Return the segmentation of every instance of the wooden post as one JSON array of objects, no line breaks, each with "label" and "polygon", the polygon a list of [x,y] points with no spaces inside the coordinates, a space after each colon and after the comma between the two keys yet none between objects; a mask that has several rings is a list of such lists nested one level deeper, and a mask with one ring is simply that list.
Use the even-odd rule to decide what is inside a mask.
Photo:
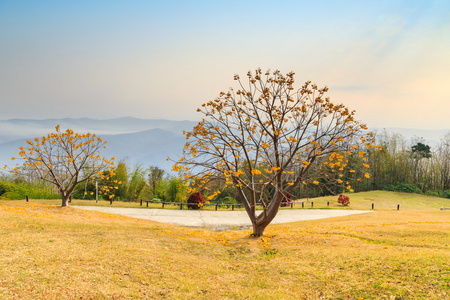
[{"label": "wooden post", "polygon": [[291,210],[293,208],[293,204],[295,203],[291,202]]},{"label": "wooden post", "polygon": [[302,202],[302,208],[304,208],[304,202]]},{"label": "wooden post", "polygon": [[398,203],[397,208],[398,211],[400,207],[400,206]]},{"label": "wooden post", "polygon": [[147,200],[146,203],[146,207],[148,207],[149,202]]},{"label": "wooden post", "polygon": [[162,208],[164,208],[165,203],[163,201],[162,204]]},{"label": "wooden post", "polygon": [[329,200],[327,203],[327,207],[329,207]]},{"label": "wooden post", "polygon": [[218,204],[215,205],[215,209],[217,212],[218,206]]},{"label": "wooden post", "polygon": [[26,202],[29,202],[29,197],[30,196],[26,195]]},{"label": "wooden post", "polygon": [[113,201],[112,197],[110,200],[110,205],[112,205]]},{"label": "wooden post", "polygon": [[311,207],[313,207],[314,203],[315,202],[311,202]]},{"label": "wooden post", "polygon": [[374,209],[374,203],[372,203],[372,209]]},{"label": "wooden post", "polygon": [[142,206],[143,201],[144,200],[140,199],[140,206]]},{"label": "wooden post", "polygon": [[232,210],[234,211],[234,203],[232,206]]},{"label": "wooden post", "polygon": [[180,210],[182,210],[182,203],[180,203]]}]

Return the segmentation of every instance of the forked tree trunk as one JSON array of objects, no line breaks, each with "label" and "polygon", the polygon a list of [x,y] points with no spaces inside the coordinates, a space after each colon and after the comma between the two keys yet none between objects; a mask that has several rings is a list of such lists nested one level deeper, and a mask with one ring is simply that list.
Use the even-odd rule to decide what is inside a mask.
[{"label": "forked tree trunk", "polygon": [[259,237],[263,235],[266,228],[273,220],[277,214],[280,206],[283,194],[275,195],[271,202],[267,208],[266,214],[262,213],[257,217],[254,216],[255,211],[250,209],[250,205],[244,205],[246,200],[242,193],[240,194],[242,202],[250,219],[252,223],[253,229],[253,236]]},{"label": "forked tree trunk", "polygon": [[[256,218],[254,221],[251,217],[252,221],[253,229],[253,235],[258,237],[263,235],[266,228],[272,221],[274,219],[278,212],[281,201],[281,199],[278,200],[280,201],[274,202],[277,204],[271,205],[269,207],[266,216],[259,215],[261,216],[259,217],[264,219],[257,220],[260,218]],[[276,201],[275,198],[274,201]]]},{"label": "forked tree trunk", "polygon": [[265,228],[266,228],[268,224],[266,225],[267,224],[262,225],[258,225],[255,223],[253,223],[253,236],[258,237],[263,236]]},{"label": "forked tree trunk", "polygon": [[60,206],[64,207],[67,207],[69,202],[69,196],[65,195],[63,195],[62,198],[62,205]]}]

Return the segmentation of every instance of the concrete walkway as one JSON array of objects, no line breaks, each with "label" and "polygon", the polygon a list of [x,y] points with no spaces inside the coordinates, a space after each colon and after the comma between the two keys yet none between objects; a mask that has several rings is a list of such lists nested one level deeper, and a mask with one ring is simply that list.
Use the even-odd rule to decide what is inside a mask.
[{"label": "concrete walkway", "polygon": [[[216,231],[231,229],[244,229],[251,228],[251,224],[246,211],[221,211],[187,210],[159,209],[131,208],[102,207],[90,206],[71,206],[76,208],[99,211],[108,213],[149,220],[181,226],[196,227],[207,228]],[[356,210],[316,209],[284,209],[279,211],[272,223],[286,223],[291,222],[338,217],[371,212],[372,211]]]}]

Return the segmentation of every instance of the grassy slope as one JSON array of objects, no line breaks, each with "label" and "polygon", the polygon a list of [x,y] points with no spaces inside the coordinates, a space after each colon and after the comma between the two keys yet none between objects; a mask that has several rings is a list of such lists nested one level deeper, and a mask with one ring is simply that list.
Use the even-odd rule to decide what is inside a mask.
[{"label": "grassy slope", "polygon": [[[350,209],[360,209],[364,210],[371,209],[372,202],[376,210],[396,210],[399,203],[400,209],[417,210],[434,210],[443,207],[450,207],[450,199],[424,196],[424,195],[404,193],[395,193],[384,191],[373,191],[360,193],[348,194],[351,202],[349,207],[343,207],[337,203],[337,196],[332,196],[316,198],[294,200],[306,202],[304,208],[311,208],[311,202],[314,202],[313,208]],[[78,200],[74,199],[71,204],[74,206],[78,205],[95,206],[111,206],[109,201],[99,200],[97,204],[94,200]],[[113,202],[112,207],[146,208],[146,202],[141,207],[139,202]],[[34,202],[44,204],[57,205],[61,205],[61,200],[31,200]],[[150,203],[148,208],[161,208],[161,204],[155,203]],[[174,209],[179,209],[179,205],[165,205],[165,208]],[[204,206],[202,210],[214,210],[215,206]],[[301,208],[301,203],[295,203],[294,208]],[[225,210],[231,210],[230,206]],[[239,210],[236,206],[234,210]],[[329,201],[329,206],[326,205]],[[281,208],[284,209],[291,209],[289,208]]]},{"label": "grassy slope", "polygon": [[[375,213],[328,219],[269,226],[264,239],[249,238],[250,231],[229,231],[218,233],[203,230],[178,227],[102,213],[21,201],[0,201],[0,299],[152,299],[156,298],[179,299],[424,299],[450,299],[450,212],[436,209],[447,204],[449,200],[415,195],[381,192],[371,192],[351,195],[351,207],[360,209],[373,201],[378,209]],[[401,211],[395,211],[398,201],[403,201]],[[328,199],[314,199],[318,204]]]},{"label": "grassy slope", "polygon": [[[347,194],[350,198],[350,205],[347,209],[364,209],[362,210],[370,209],[373,202],[375,210],[396,210],[398,205],[400,205],[400,210],[406,209],[407,210],[432,210],[439,209],[442,207],[450,207],[450,199],[426,196],[418,194],[402,193],[396,193],[385,191],[373,191],[369,192],[364,192],[352,194]],[[329,196],[313,199],[309,199],[309,202],[314,201],[314,207],[326,207],[328,201],[330,203],[330,208],[342,208],[342,206],[337,203],[337,196]]]}]

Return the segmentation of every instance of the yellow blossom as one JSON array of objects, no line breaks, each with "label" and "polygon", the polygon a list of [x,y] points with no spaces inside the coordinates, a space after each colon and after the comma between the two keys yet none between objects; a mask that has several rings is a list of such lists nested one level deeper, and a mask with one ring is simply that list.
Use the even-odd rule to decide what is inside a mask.
[{"label": "yellow blossom", "polygon": [[260,175],[261,173],[262,172],[256,169],[254,169],[251,171],[252,175]]}]

